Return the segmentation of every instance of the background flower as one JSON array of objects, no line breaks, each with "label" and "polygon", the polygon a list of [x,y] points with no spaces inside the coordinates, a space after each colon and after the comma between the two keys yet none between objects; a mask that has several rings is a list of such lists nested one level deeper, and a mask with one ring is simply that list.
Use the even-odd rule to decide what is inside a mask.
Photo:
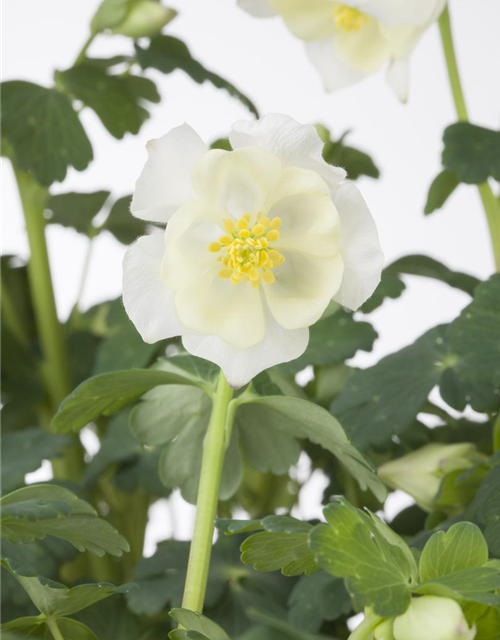
[{"label": "background flower", "polygon": [[146,343],[182,334],[184,347],[192,354],[215,361],[224,371],[231,385],[242,386],[265,368],[297,358],[307,348],[308,328],[321,317],[332,298],[350,309],[357,309],[372,293],[379,281],[383,258],[371,214],[355,185],[343,182],[345,172],[322,161],[322,143],[314,127],[301,124],[283,115],[269,115],[258,121],[237,121],[230,136],[233,151],[210,150],[187,124],[148,144],[149,159],[138,181],[131,208],[134,215],[146,220],[169,224],[165,233],[142,237],[128,250],[124,263],[124,306]]},{"label": "background flower", "polygon": [[446,0],[348,0],[344,3],[333,0],[238,0],[241,7],[256,17],[269,17],[280,15],[292,33],[306,42],[306,50],[312,62],[319,72],[327,91],[333,91],[352,84],[380,70],[389,63],[387,71],[387,81],[401,100],[406,101],[408,94],[408,59],[422,34],[438,17],[446,4]]}]

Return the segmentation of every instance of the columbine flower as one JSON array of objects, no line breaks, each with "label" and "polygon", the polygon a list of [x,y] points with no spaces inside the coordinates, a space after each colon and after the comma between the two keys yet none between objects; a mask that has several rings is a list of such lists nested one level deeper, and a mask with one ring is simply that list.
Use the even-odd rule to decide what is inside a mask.
[{"label": "columbine flower", "polygon": [[474,640],[476,633],[475,628],[469,628],[465,617],[459,604],[455,601],[449,598],[430,596],[424,596],[412,599],[410,607],[403,615],[396,618],[394,622],[393,631],[395,640]]},{"label": "columbine flower", "polygon": [[254,16],[265,17],[280,15],[292,33],[306,42],[306,50],[312,62],[319,72],[327,91],[333,91],[352,84],[380,70],[389,63],[387,78],[390,85],[401,100],[406,101],[408,92],[408,59],[422,34],[438,18],[447,0],[348,0],[344,3],[333,0],[238,0],[240,6]]},{"label": "columbine flower", "polygon": [[257,121],[236,122],[229,137],[234,151],[210,150],[188,124],[174,129],[161,138],[148,143],[149,158],[138,181],[130,210],[137,218],[168,224],[166,232],[142,237],[128,250],[124,260],[123,298],[126,310],[146,343],[180,335],[188,352],[219,364],[233,387],[243,386],[263,369],[300,357],[308,344],[308,327],[320,318],[332,298],[350,309],[357,309],[372,293],[379,281],[383,259],[374,222],[360,193],[354,184],[343,182],[346,173],[323,162],[322,143],[314,127],[303,125],[283,115],[269,115]]},{"label": "columbine flower", "polygon": [[[464,470],[472,467],[478,455],[475,445],[471,443],[443,444],[433,443],[424,446],[406,455],[382,465],[378,470],[378,474],[385,483],[396,489],[400,489],[412,496],[420,507],[427,511],[432,511],[434,507],[434,502],[442,481],[446,474],[456,470]],[[463,505],[448,505],[440,504],[439,508],[446,512],[451,512]]]}]

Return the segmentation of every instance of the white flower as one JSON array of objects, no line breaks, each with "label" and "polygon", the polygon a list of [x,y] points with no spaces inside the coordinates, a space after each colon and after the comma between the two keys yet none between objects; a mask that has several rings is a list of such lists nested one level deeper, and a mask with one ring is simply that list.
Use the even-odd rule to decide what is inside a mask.
[{"label": "white flower", "polygon": [[237,121],[229,137],[234,151],[210,150],[190,126],[182,125],[148,144],[149,158],[137,183],[130,211],[140,219],[168,224],[166,232],[143,237],[130,247],[124,259],[123,299],[127,312],[145,341],[150,343],[181,334],[184,347],[192,354],[213,361],[222,368],[231,386],[242,387],[263,369],[300,357],[308,344],[308,327],[320,318],[332,298],[350,309],[357,309],[372,293],[379,282],[383,259],[374,222],[362,196],[353,184],[344,182],[345,172],[324,162],[321,155],[323,145],[314,127],[303,125],[284,115],[269,115],[257,121]]},{"label": "white flower", "polygon": [[387,81],[401,100],[406,101],[408,93],[408,59],[421,36],[430,25],[437,19],[444,8],[447,0],[348,0],[341,2],[334,0],[238,0],[238,4],[249,13],[257,17],[269,17],[280,15],[292,33],[306,42],[306,50],[312,62],[321,75],[326,91],[333,91],[352,84],[380,70],[388,63]]},{"label": "white flower", "polygon": [[[442,444],[431,443],[379,467],[378,474],[383,481],[393,488],[402,490],[412,496],[420,507],[427,511],[431,511],[435,508],[434,501],[438,493],[442,481],[445,475],[455,470],[463,470],[472,467],[477,456],[477,450],[474,444],[470,443]],[[452,513],[461,508],[460,504],[440,504],[439,508],[443,511]]]},{"label": "white flower", "polygon": [[404,614],[396,618],[394,622],[393,631],[395,640],[474,640],[476,633],[475,628],[469,628],[465,617],[459,604],[455,601],[448,598],[432,596],[424,596],[412,599],[410,606]]}]

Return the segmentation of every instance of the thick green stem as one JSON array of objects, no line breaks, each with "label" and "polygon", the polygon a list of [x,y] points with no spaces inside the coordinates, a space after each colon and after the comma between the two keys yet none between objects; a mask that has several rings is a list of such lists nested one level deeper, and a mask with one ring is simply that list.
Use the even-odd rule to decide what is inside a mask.
[{"label": "thick green stem", "polygon": [[191,545],[182,607],[202,613],[207,583],[214,530],[214,521],[216,513],[224,458],[226,448],[225,443],[226,425],[228,414],[228,406],[233,394],[233,390],[228,385],[223,373],[221,371],[219,378],[213,402],[212,412],[204,444],[202,464],[198,492],[196,516],[193,537]]},{"label": "thick green stem", "polygon": [[[448,7],[446,7],[441,15],[439,19],[439,24],[444,53],[453,97],[458,119],[462,121],[468,121],[469,119],[458,68]],[[479,192],[486,215],[492,243],[496,269],[500,272],[500,205],[497,201],[489,184],[486,182],[478,186]]]},{"label": "thick green stem", "polygon": [[[53,410],[56,410],[60,403],[72,390],[70,370],[63,327],[58,319],[52,282],[45,233],[45,220],[43,214],[48,196],[48,190],[39,185],[30,175],[15,168],[15,174],[21,199],[30,249],[30,259],[28,265],[28,276],[38,334],[42,349],[44,381],[47,388]],[[81,446],[75,437],[75,445],[65,448],[62,458],[53,461],[54,476],[75,480],[79,478],[83,463],[83,458]]]},{"label": "thick green stem", "polygon": [[97,34],[92,32],[85,42],[77,56],[75,60],[74,65],[75,66],[82,63],[85,59],[87,51]]},{"label": "thick green stem", "polygon": [[48,617],[46,620],[46,623],[54,639],[55,640],[65,640],[57,624],[57,622],[55,618]]},{"label": "thick green stem", "polygon": [[348,640],[369,640],[372,636],[373,631],[383,619],[379,615],[369,613],[365,615],[363,622],[351,633]]}]

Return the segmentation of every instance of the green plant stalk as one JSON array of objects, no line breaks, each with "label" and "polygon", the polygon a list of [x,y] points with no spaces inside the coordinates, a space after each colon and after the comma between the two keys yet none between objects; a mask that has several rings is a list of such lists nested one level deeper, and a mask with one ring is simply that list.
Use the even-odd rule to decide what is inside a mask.
[{"label": "green plant stalk", "polygon": [[[451,89],[458,119],[467,122],[469,118],[464,96],[456,57],[449,11],[447,6],[439,18],[439,26]],[[496,199],[488,182],[478,185],[479,192],[488,223],[493,249],[495,263],[497,271],[500,271],[500,204]]]},{"label": "green plant stalk", "polygon": [[49,617],[46,619],[46,623],[54,639],[55,640],[65,640],[57,624],[57,622],[55,618]]},{"label": "green plant stalk", "polygon": [[205,439],[198,492],[193,538],[191,544],[182,607],[197,612],[202,613],[207,584],[214,529],[214,521],[216,513],[224,458],[226,447],[225,439],[226,435],[228,412],[228,408],[233,392],[221,370],[219,377],[213,401],[213,407]]},{"label": "green plant stalk", "polygon": [[[28,265],[28,276],[36,323],[44,361],[44,378],[53,410],[56,410],[60,403],[72,390],[70,369],[63,328],[58,318],[50,269],[45,233],[45,220],[43,214],[48,196],[48,190],[40,185],[27,173],[21,171],[14,167],[15,175],[21,199],[30,250],[30,259]],[[83,452],[77,436],[74,436],[74,445],[65,448],[62,457],[53,461],[54,476],[78,481],[83,465]]]},{"label": "green plant stalk", "polygon": [[372,633],[373,631],[383,619],[383,618],[373,613],[369,613],[367,612],[364,619],[361,623],[349,636],[348,640],[368,640],[372,638]]}]

